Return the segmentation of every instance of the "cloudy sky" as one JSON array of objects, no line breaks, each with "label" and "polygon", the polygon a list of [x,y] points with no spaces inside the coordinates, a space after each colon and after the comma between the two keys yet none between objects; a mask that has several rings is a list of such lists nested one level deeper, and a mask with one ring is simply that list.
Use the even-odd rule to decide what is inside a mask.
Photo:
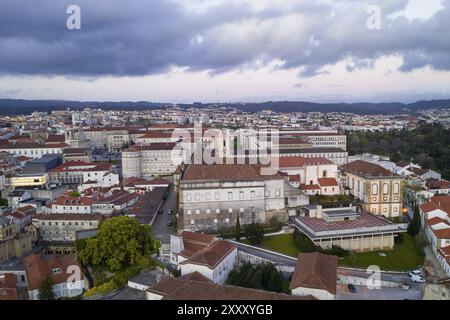
[{"label": "cloudy sky", "polygon": [[[33,0],[1,0],[0,5],[0,98],[94,100],[142,100],[163,102],[299,100],[324,102],[329,101],[397,101],[408,102],[421,99],[450,98],[450,0],[163,0]],[[66,21],[69,16],[66,11],[70,5],[78,5],[81,11],[81,30],[67,30]],[[381,19],[378,23],[375,8],[379,8]]]}]

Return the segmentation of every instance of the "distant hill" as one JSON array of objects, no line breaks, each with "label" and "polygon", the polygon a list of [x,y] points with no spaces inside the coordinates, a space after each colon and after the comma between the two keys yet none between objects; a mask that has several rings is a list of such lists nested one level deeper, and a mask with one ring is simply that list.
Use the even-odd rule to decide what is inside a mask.
[{"label": "distant hill", "polygon": [[[324,103],[302,102],[280,101],[272,101],[260,103],[228,103],[218,104],[228,107],[234,107],[247,112],[257,112],[263,110],[271,110],[277,112],[350,112],[358,114],[389,114],[405,112],[406,111],[412,113],[421,109],[439,109],[450,108],[450,99],[446,100],[441,100],[419,101],[408,104],[392,102],[393,103]],[[156,103],[143,101],[133,102],[129,101],[117,102],[76,101],[54,100],[29,100],[7,99],[0,99],[0,115],[25,114],[29,114],[35,111],[49,112],[55,110],[62,110],[66,108],[77,109],[82,109],[86,107],[97,108],[101,108],[107,110],[144,110],[155,109],[169,106],[169,103]],[[191,104],[181,104],[180,108],[188,108],[194,106]],[[196,104],[195,107],[206,107],[211,104]]]}]

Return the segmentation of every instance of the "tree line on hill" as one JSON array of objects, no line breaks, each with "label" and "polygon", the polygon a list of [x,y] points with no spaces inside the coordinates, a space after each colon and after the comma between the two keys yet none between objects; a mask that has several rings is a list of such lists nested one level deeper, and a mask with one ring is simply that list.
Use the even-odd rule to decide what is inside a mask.
[{"label": "tree line on hill", "polygon": [[445,179],[450,179],[450,129],[445,128],[439,124],[432,124],[420,122],[416,128],[412,130],[403,129],[398,130],[367,132],[357,132],[347,133],[348,139],[348,150],[350,154],[371,153],[389,156],[391,161],[396,162],[401,160],[410,161],[417,163],[426,169],[431,169],[440,172]]}]

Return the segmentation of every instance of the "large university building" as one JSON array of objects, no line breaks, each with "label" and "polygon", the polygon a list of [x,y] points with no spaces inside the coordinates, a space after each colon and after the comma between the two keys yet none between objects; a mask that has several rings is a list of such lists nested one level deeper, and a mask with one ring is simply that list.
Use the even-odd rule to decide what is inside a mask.
[{"label": "large university building", "polygon": [[361,201],[364,211],[388,217],[397,217],[401,215],[403,204],[403,181],[402,177],[376,164],[364,161],[358,160],[341,166],[342,174],[342,181],[344,186],[348,188],[349,192]]},{"label": "large university building", "polygon": [[264,223],[274,215],[283,221],[286,217],[285,198],[285,181],[283,177],[277,174],[267,175],[262,175],[260,165],[233,164],[231,165],[189,165],[184,171],[180,182],[179,203],[180,208],[179,215],[179,220],[182,229],[194,231],[205,230],[215,230],[222,226],[235,226],[239,214],[240,224],[259,223]]}]

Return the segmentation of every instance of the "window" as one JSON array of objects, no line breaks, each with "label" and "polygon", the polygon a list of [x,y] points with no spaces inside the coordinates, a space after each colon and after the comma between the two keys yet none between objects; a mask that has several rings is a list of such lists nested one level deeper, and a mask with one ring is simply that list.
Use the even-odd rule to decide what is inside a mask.
[{"label": "window", "polygon": [[378,185],[376,184],[372,184],[372,195],[378,195]]},{"label": "window", "polygon": [[226,218],[225,221],[227,223],[229,223],[229,218]]},{"label": "window", "polygon": [[215,200],[220,200],[220,192],[215,192]]},{"label": "window", "polygon": [[393,188],[393,192],[394,194],[398,194],[399,192],[399,183],[395,183]]},{"label": "window", "polygon": [[190,224],[193,225],[195,223],[194,220],[190,220]]},{"label": "window", "polygon": [[210,208],[209,210],[208,208],[206,211],[207,214],[210,214],[211,212]]},{"label": "window", "polygon": [[229,213],[232,213],[233,211],[232,207],[231,209],[230,207],[228,210]]},{"label": "window", "polygon": [[383,186],[383,194],[388,194],[389,192],[389,187],[387,183],[386,182]]},{"label": "window", "polygon": [[322,175],[323,178],[326,178],[327,176],[327,170],[323,170]]},{"label": "window", "polygon": [[255,198],[255,192],[253,189],[250,194],[251,198]]},{"label": "window", "polygon": [[280,196],[280,189],[276,189],[275,194],[275,196]]},{"label": "window", "polygon": [[218,220],[216,219],[214,219],[214,223],[217,224]]},{"label": "window", "polygon": [[201,194],[197,193],[195,195],[195,200],[198,201],[200,200],[200,195]]},{"label": "window", "polygon": [[242,200],[244,199],[244,192],[242,191],[240,191],[239,195],[239,199]]},{"label": "window", "polygon": [[206,194],[206,200],[210,200],[211,198],[211,196],[209,192],[207,193]]},{"label": "window", "polygon": [[220,214],[220,209],[216,209],[216,214]]},{"label": "window", "polygon": [[57,274],[61,273],[61,269],[59,268],[53,268],[52,271],[53,274]]},{"label": "window", "polygon": [[228,192],[228,199],[231,200],[233,199],[233,193],[232,192]]},{"label": "window", "polygon": [[200,214],[200,210],[197,209],[195,213],[198,214]]},{"label": "window", "polygon": [[187,210],[187,214],[189,215],[193,213],[192,212],[191,210]]},{"label": "window", "polygon": [[240,212],[243,213],[244,212],[244,208],[240,208]]},{"label": "window", "polygon": [[191,201],[192,199],[191,194],[187,194],[187,198],[186,196],[187,201]]}]

